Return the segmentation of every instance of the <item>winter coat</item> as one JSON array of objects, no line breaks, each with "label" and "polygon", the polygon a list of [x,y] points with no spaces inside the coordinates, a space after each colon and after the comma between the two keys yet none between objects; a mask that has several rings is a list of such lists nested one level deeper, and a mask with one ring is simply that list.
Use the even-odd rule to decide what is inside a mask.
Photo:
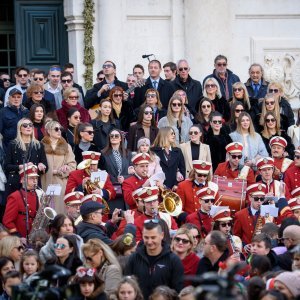
[{"label": "winter coat", "polygon": [[[82,152],[84,151],[78,146],[80,145],[76,144],[73,149],[74,154],[75,156],[75,160],[77,164],[78,164],[83,161]],[[91,143],[91,144],[88,150],[86,151],[90,151],[99,152],[99,150],[95,144]]]},{"label": "winter coat", "polygon": [[[58,141],[56,147],[53,151],[51,144],[50,137],[46,136],[42,141],[44,146],[49,168],[48,173],[41,175],[42,183],[42,187],[45,192],[49,184],[57,184],[61,185],[62,189],[60,196],[54,196],[55,209],[57,213],[65,213],[65,207],[63,199],[65,193],[65,189],[67,182],[68,177],[70,172],[76,169],[76,164],[75,157],[70,145],[61,137]],[[57,170],[64,165],[67,165],[69,168],[69,173],[60,174],[54,174],[54,170]]]},{"label": "winter coat", "polygon": [[258,99],[263,98],[266,96],[269,82],[265,81],[262,77],[261,81],[261,85],[259,89],[256,97],[255,98],[254,91],[252,85],[251,78],[249,78],[245,84],[246,87],[248,92],[249,98],[257,101]]},{"label": "winter coat", "polygon": [[138,247],[134,253],[130,256],[127,264],[125,268],[125,275],[133,275],[137,277],[139,285],[141,289],[145,299],[147,299],[156,287],[161,285],[165,285],[179,292],[180,292],[183,287],[183,279],[184,269],[181,261],[178,256],[171,251],[168,245],[164,244],[161,253],[155,257],[155,260],[151,262],[147,253],[146,246],[143,244]]},{"label": "winter coat", "polygon": [[31,99],[33,98],[30,98],[26,99],[26,100],[23,105],[29,110],[30,110],[31,106],[32,106],[36,103],[43,105],[45,109],[45,114],[50,112],[54,110],[50,102],[44,99],[44,98],[39,102],[35,102]]},{"label": "winter coat", "polygon": [[128,132],[130,125],[130,123],[136,121],[136,117],[132,106],[129,102],[123,101],[121,111],[119,117],[117,115],[115,110],[113,108],[112,110],[114,119],[118,121],[120,125],[120,129],[123,131]]},{"label": "winter coat", "polygon": [[67,114],[70,108],[76,108],[79,110],[81,118],[81,122],[83,123],[86,122],[90,122],[91,119],[88,111],[78,103],[74,106],[72,106],[69,104],[68,104],[66,100],[63,100],[62,103],[62,108],[58,109],[56,112],[59,122],[66,130],[68,126],[68,121]]}]

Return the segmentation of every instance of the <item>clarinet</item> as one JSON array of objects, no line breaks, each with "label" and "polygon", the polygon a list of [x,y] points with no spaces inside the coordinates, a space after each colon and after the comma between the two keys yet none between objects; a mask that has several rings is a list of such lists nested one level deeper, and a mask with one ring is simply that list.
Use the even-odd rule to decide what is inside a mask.
[{"label": "clarinet", "polygon": [[236,250],[236,246],[234,242],[233,237],[229,232],[228,234],[228,238],[230,243],[231,249],[232,247],[233,254],[237,254],[239,252]]}]

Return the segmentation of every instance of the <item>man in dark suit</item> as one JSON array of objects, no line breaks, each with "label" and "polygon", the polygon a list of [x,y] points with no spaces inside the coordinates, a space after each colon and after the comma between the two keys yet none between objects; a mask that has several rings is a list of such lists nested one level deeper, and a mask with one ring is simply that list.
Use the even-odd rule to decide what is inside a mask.
[{"label": "man in dark suit", "polygon": [[147,79],[145,84],[143,87],[135,89],[135,98],[134,102],[139,106],[140,105],[144,102],[147,89],[152,88],[157,89],[160,97],[160,100],[164,108],[167,109],[168,107],[169,100],[173,94],[175,90],[171,83],[167,81],[162,79],[160,76],[160,74],[162,70],[161,63],[157,60],[153,60],[149,62],[148,67],[148,71],[150,75]]},{"label": "man in dark suit", "polygon": [[128,88],[128,85],[124,82],[118,80],[116,76],[116,66],[113,62],[108,60],[109,61],[105,61],[102,67],[105,78],[104,80],[94,85],[93,88],[87,91],[85,99],[85,108],[88,109],[99,103],[101,100],[106,98],[109,96],[109,92],[113,87],[118,86],[122,88],[125,92]]}]

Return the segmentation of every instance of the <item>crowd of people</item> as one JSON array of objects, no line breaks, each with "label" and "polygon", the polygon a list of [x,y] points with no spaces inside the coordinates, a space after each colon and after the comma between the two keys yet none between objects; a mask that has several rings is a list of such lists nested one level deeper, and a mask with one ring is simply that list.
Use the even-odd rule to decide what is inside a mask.
[{"label": "crowd of people", "polygon": [[[45,297],[55,289],[61,294],[50,299],[111,299],[128,300],[211,299],[300,300],[300,113],[295,117],[280,82],[268,82],[264,79],[263,67],[256,62],[249,67],[249,79],[244,83],[228,67],[228,60],[223,54],[215,57],[213,73],[205,77],[202,84],[191,77],[188,61],[184,59],[162,65],[157,59],[148,62],[149,77],[145,79],[145,71],[142,65],[136,64],[125,82],[118,80],[116,64],[109,60],[104,62],[93,87],[85,92],[81,86],[74,82],[74,66],[70,62],[64,66],[52,65],[48,72],[23,66],[16,68],[13,82],[7,73],[0,73],[0,261],[1,299],[13,299],[13,294],[24,293],[17,289],[23,283],[28,285],[27,293],[41,292],[40,281],[47,279],[47,288],[43,290]],[[165,80],[160,76],[164,70]]]}]

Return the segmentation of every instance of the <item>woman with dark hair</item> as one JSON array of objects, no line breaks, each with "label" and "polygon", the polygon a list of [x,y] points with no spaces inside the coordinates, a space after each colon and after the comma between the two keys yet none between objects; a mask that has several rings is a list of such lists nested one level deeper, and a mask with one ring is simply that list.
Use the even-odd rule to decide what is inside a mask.
[{"label": "woman with dark hair", "polygon": [[[39,253],[39,257],[40,257],[42,263],[44,263],[49,260],[55,258],[55,256],[54,245],[59,237],[65,235],[70,234],[74,234],[75,230],[74,221],[66,215],[64,214],[58,214],[51,223],[50,226],[50,237],[45,246],[42,247]],[[82,246],[83,242],[80,236],[76,235],[78,249],[81,249],[81,244]],[[81,253],[79,257],[82,257]]]},{"label": "woman with dark hair", "polygon": [[109,94],[109,98],[112,102],[112,106],[113,114],[114,119],[118,120],[120,124],[120,129],[123,131],[128,132],[130,126],[136,119],[136,117],[132,106],[129,101],[124,101],[124,91],[121,87],[117,86],[115,86],[110,90]]},{"label": "woman with dark hair", "polygon": [[231,104],[231,116],[229,121],[228,124],[230,131],[231,132],[235,131],[237,126],[237,121],[240,114],[240,113],[245,111],[245,109],[243,103],[239,101],[235,101],[235,102]]},{"label": "woman with dark hair", "polygon": [[99,150],[95,144],[93,143],[94,135],[94,131],[93,126],[89,123],[80,123],[75,127],[74,136],[74,144],[75,144],[73,152],[74,152],[76,162],[77,162],[78,165],[83,160],[82,156],[82,152],[88,151],[92,151],[99,152]]},{"label": "woman with dark hair", "polygon": [[44,104],[33,104],[30,109],[29,115],[29,119],[32,121],[34,128],[34,135],[37,140],[41,141],[45,135],[45,126],[44,128],[45,120],[45,115],[46,115],[44,106],[42,105]]},{"label": "woman with dark hair", "polygon": [[118,121],[114,119],[112,109],[112,103],[110,99],[106,98],[107,99],[102,99],[99,104],[99,109],[97,117],[91,121],[91,123],[94,129],[94,137],[93,141],[94,143],[100,151],[107,145],[107,142],[109,133],[112,129],[119,128],[119,123]]},{"label": "woman with dark hair", "polygon": [[83,122],[89,122],[91,119],[88,110],[87,110],[79,104],[78,99],[79,101],[80,94],[79,90],[76,88],[72,87],[65,90],[64,89],[63,96],[64,100],[62,102],[62,108],[61,108],[56,111],[58,119],[59,119],[59,123],[66,129],[68,128],[68,120],[67,115],[70,108],[74,107],[78,109],[80,113],[82,123]]},{"label": "woman with dark hair", "polygon": [[74,142],[75,137],[74,139],[75,128],[81,121],[81,116],[80,112],[77,107],[73,107],[68,110],[67,115],[68,125],[67,130],[63,132],[63,136],[72,149],[73,150],[75,145]]},{"label": "woman with dark hair", "polygon": [[137,144],[139,139],[143,137],[145,137],[149,139],[151,144],[153,143],[157,135],[159,129],[157,127],[155,121],[153,108],[150,105],[144,104],[140,107],[140,111],[139,111],[137,123],[129,127],[128,140],[127,148],[132,151],[137,151]]},{"label": "woman with dark hair", "polygon": [[[0,282],[3,283],[3,279],[6,274],[11,271],[14,271],[15,269],[14,262],[10,257],[6,256],[2,256],[1,258],[0,256]],[[3,292],[3,284],[0,284],[0,294],[4,293]]]},{"label": "woman with dark hair", "polygon": [[218,112],[213,112],[210,117],[210,127],[207,133],[204,138],[204,142],[210,147],[210,151],[213,170],[214,172],[220,162],[225,162],[226,158],[226,148],[225,150],[226,145],[232,142],[232,140],[228,133],[228,130],[225,129],[223,125],[223,119],[222,115]]},{"label": "woman with dark hair", "polygon": [[214,110],[213,102],[208,98],[202,98],[202,99],[199,104],[198,111],[195,119],[195,123],[199,123],[202,127],[204,132],[204,134],[206,134],[210,126],[210,117],[212,113]]}]

